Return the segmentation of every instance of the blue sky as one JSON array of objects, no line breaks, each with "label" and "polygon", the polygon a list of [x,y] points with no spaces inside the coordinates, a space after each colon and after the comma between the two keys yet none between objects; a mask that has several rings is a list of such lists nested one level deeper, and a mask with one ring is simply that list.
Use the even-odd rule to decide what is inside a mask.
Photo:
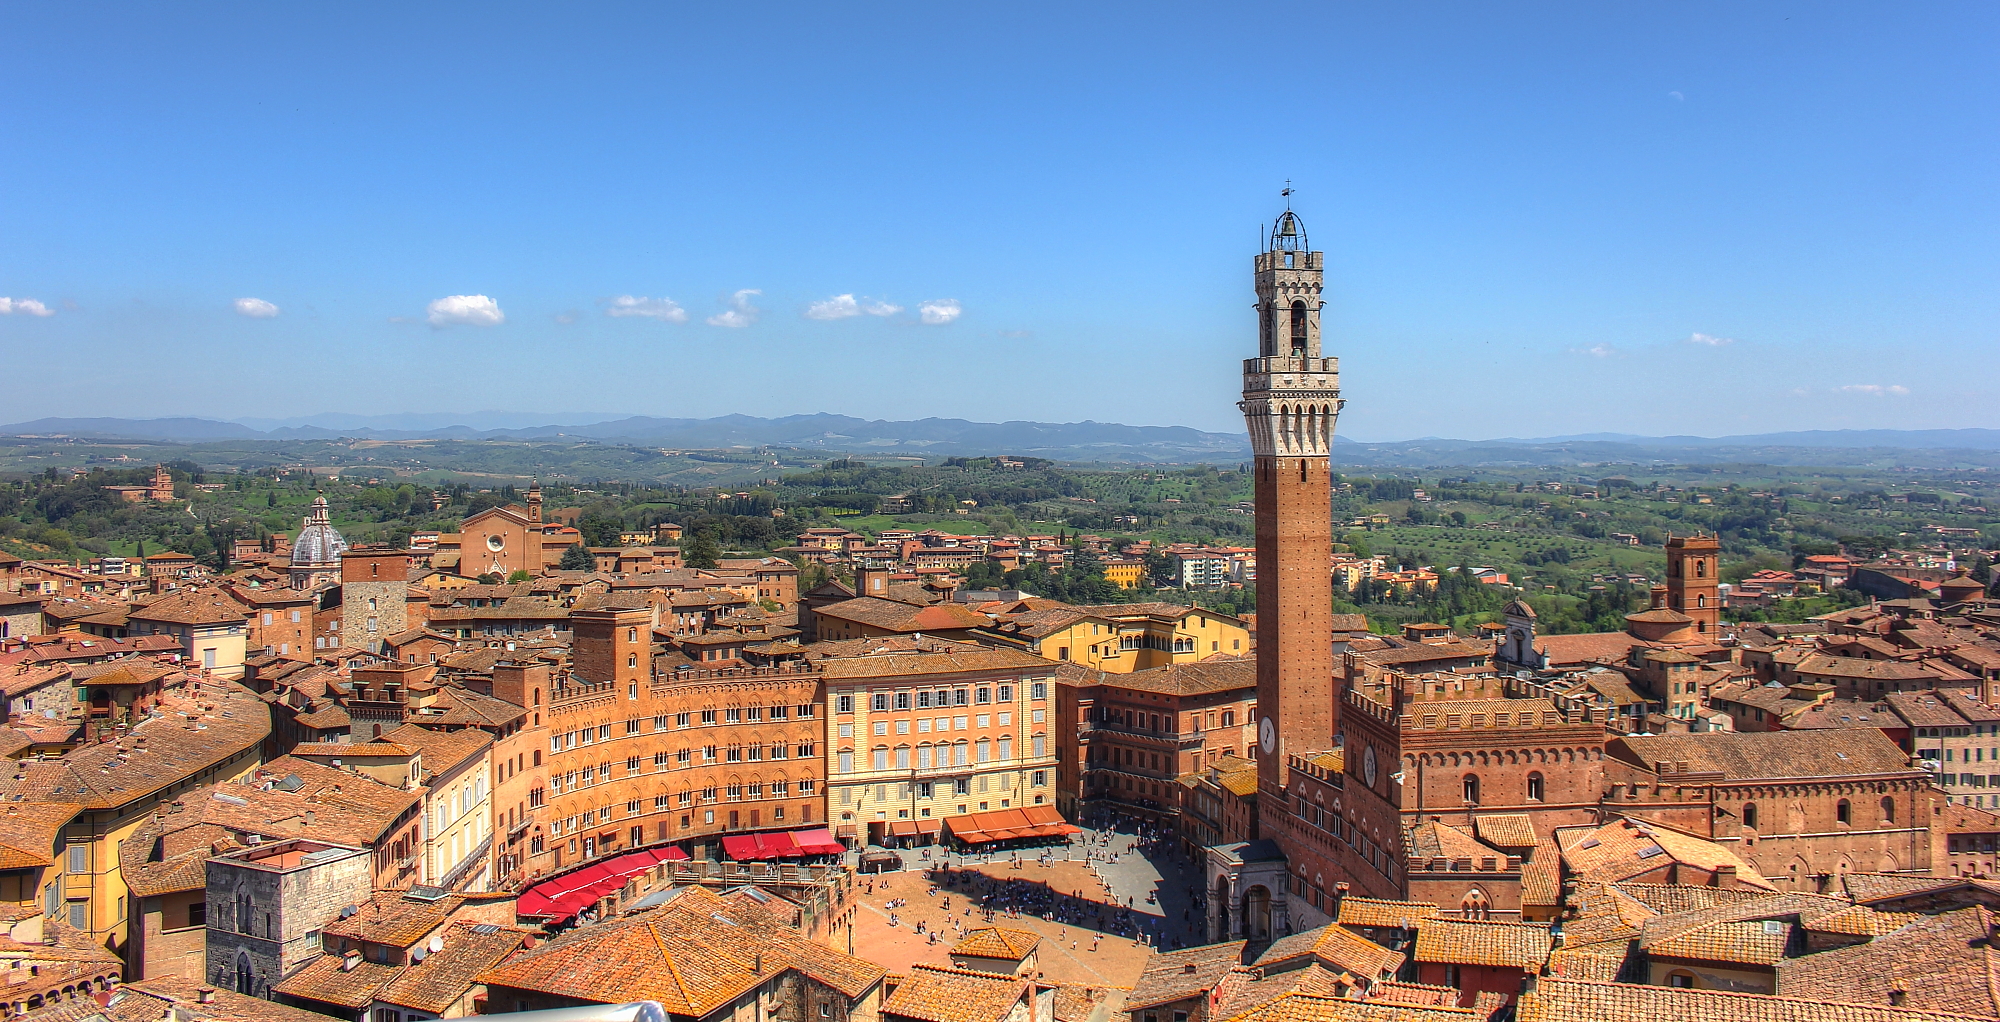
[{"label": "blue sky", "polygon": [[1349,437],[1530,436],[1596,431],[1714,435],[1795,428],[2000,426],[1992,382],[2000,371],[1999,6],[1798,4],[766,5],[738,16],[709,5],[101,5],[9,4],[10,56],[0,67],[9,124],[0,151],[0,356],[11,369],[1,422],[47,415],[267,416],[485,410],[705,416],[829,411],[863,416],[1116,421],[1238,430],[1239,360],[1254,348],[1249,260],[1289,178],[1314,246],[1329,253],[1328,347],[1342,358]]}]

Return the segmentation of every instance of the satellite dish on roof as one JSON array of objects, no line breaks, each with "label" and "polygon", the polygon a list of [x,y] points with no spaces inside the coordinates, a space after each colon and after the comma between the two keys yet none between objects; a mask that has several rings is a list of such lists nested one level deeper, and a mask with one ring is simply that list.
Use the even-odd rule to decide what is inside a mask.
[{"label": "satellite dish on roof", "polygon": [[443,950],[444,944],[441,934],[434,934],[429,941],[429,949],[431,953],[436,953]]}]

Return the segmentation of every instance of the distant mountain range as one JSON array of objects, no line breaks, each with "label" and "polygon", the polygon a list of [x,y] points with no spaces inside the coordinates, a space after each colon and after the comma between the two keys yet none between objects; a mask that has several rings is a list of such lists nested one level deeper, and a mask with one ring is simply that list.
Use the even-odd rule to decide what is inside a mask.
[{"label": "distant mountain range", "polygon": [[[1146,462],[1229,462],[1249,457],[1247,436],[1174,426],[1135,426],[1112,423],[974,422],[960,419],[874,420],[825,413],[766,418],[736,414],[706,419],[630,416],[606,420],[581,413],[541,416],[486,411],[478,414],[418,414],[385,416],[321,415],[288,420],[256,419],[232,422],[198,418],[48,418],[0,426],[0,435],[57,435],[196,443],[338,439],[579,440],[691,449],[770,446],[843,452],[961,456],[1015,454],[1073,461]],[[1368,466],[1463,465],[1547,465],[1634,462],[1762,462],[1776,464],[1859,464],[1884,462],[1990,461],[2000,449],[2000,429],[1969,428],[1945,430],[1819,430],[1719,437],[1651,437],[1618,433],[1482,440],[1435,438],[1369,444],[1338,436],[1336,464]],[[1897,452],[1931,452],[1923,458]]]}]

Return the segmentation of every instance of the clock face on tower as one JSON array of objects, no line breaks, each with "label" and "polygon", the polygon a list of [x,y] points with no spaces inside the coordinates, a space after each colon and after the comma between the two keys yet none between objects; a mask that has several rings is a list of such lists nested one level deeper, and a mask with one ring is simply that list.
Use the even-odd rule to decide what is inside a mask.
[{"label": "clock face on tower", "polygon": [[1273,719],[1266,715],[1262,720],[1260,726],[1260,743],[1266,755],[1275,755],[1277,748],[1277,735]]},{"label": "clock face on tower", "polygon": [[1371,745],[1365,749],[1362,761],[1362,775],[1365,783],[1371,787],[1375,785],[1378,767],[1375,748]]}]

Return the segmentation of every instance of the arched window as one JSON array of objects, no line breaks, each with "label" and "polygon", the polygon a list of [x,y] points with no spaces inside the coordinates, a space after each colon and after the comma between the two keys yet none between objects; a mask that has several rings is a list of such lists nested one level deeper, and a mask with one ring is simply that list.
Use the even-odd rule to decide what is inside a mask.
[{"label": "arched window", "polygon": [[1296,299],[1291,305],[1291,346],[1295,357],[1302,354],[1307,345],[1307,314],[1305,302]]},{"label": "arched window", "polygon": [[1851,822],[1851,807],[1849,801],[1845,799],[1842,799],[1837,802],[1836,809],[1836,818],[1839,823],[1846,824]]},{"label": "arched window", "polygon": [[1705,608],[1706,604],[1706,599],[1705,595],[1698,595],[1697,600],[1697,608]]},{"label": "arched window", "polygon": [[1472,774],[1466,774],[1463,779],[1463,793],[1464,801],[1469,804],[1477,804],[1479,800],[1479,780],[1477,776]]},{"label": "arched window", "polygon": [[1267,303],[1260,308],[1261,330],[1261,338],[1266,356],[1276,353],[1272,350],[1273,338],[1273,327],[1274,315],[1272,307]]},{"label": "arched window", "polygon": [[1531,801],[1543,801],[1545,796],[1544,777],[1538,772],[1533,772],[1528,775],[1527,782],[1527,799]]},{"label": "arched window", "polygon": [[1696,577],[1701,578],[1706,577],[1706,563],[1705,559],[1698,559],[1695,561],[1696,573]]},{"label": "arched window", "polygon": [[1757,827],[1757,806],[1753,803],[1746,803],[1742,808],[1742,823],[1744,827],[1753,828]]},{"label": "arched window", "polygon": [[1895,803],[1893,798],[1885,796],[1881,801],[1881,809],[1883,822],[1892,824],[1896,822]]},{"label": "arched window", "polygon": [[1466,919],[1479,920],[1485,920],[1490,918],[1490,904],[1483,891],[1475,887],[1464,896],[1461,903],[1461,917]]}]

